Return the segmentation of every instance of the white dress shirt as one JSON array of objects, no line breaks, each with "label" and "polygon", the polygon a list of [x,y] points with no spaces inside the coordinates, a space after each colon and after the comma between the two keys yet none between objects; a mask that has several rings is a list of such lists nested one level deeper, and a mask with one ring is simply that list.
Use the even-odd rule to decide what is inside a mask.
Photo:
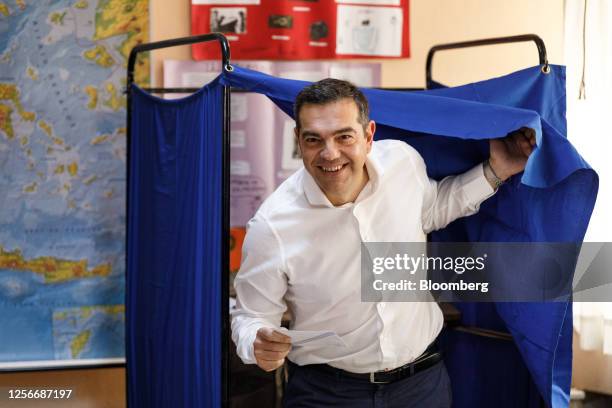
[{"label": "white dress shirt", "polygon": [[495,192],[486,179],[481,164],[462,174],[448,177],[438,182],[428,178],[424,161],[417,151],[404,142],[392,140],[375,141],[366,161],[369,181],[354,202],[334,207],[304,167],[291,176],[272,193],[249,222],[243,248],[242,264],[234,282],[237,295],[236,309],[232,313],[232,338],[237,347],[237,352],[244,363],[256,363],[252,345],[260,327],[278,328],[287,306],[293,314],[291,330],[322,330],[336,332],[348,346],[320,348],[313,344],[292,348],[287,358],[299,365],[322,363],[356,373],[363,373],[395,368],[415,360],[439,334],[443,324],[443,315],[435,302],[361,302],[361,269],[360,242],[425,242],[427,233],[444,227],[457,218],[476,213],[481,203]]}]

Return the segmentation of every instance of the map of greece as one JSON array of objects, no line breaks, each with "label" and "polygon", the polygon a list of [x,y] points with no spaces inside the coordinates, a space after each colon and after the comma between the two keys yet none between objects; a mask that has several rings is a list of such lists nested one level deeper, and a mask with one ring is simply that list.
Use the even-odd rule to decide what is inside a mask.
[{"label": "map of greece", "polygon": [[[10,367],[12,363],[56,360],[113,359],[124,357],[124,287],[126,127],[125,120],[125,73],[129,52],[133,46],[148,41],[148,0],[0,0],[0,322],[0,366]],[[136,80],[140,85],[148,83],[148,58],[137,61]]]}]

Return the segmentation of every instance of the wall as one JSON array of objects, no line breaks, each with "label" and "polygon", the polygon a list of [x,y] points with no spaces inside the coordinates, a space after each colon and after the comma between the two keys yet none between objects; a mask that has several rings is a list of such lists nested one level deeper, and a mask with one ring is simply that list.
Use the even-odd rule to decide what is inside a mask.
[{"label": "wall", "polygon": [[[563,2],[556,0],[533,1],[527,0],[465,0],[459,1],[437,0],[411,1],[411,44],[413,57],[409,60],[385,62],[383,77],[385,86],[424,86],[426,54],[432,46],[445,43],[533,33],[539,35],[545,42],[550,62],[561,64],[563,60]],[[457,85],[489,78],[538,64],[537,49],[533,43],[514,44],[490,46],[467,49],[436,52],[433,67],[433,78],[449,85]]]},{"label": "wall", "polygon": [[612,356],[603,354],[601,350],[593,351],[585,351],[580,348],[580,334],[574,329],[573,346],[572,386],[580,389],[612,395]]},{"label": "wall", "polygon": [[[118,408],[125,407],[125,370],[121,368],[97,368],[91,369],[56,370],[51,371],[8,373],[0,373],[0,406],[6,408],[16,407],[21,408],[55,407],[70,408]],[[56,400],[8,400],[8,390],[13,388],[38,390],[47,389],[71,389],[72,391],[70,399]]]}]

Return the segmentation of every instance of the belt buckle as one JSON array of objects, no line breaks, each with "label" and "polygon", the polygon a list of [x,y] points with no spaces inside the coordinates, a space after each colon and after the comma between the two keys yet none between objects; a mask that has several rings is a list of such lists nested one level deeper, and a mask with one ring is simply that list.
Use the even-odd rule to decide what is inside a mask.
[{"label": "belt buckle", "polygon": [[369,379],[370,383],[377,384],[386,384],[390,382],[386,381],[376,381],[375,378],[375,372],[370,372],[369,375]]}]

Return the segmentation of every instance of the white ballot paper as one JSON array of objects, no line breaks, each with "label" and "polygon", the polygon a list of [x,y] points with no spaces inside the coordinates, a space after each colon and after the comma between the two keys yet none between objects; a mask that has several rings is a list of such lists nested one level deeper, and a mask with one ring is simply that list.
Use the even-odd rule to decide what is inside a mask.
[{"label": "white ballot paper", "polygon": [[346,347],[345,343],[335,332],[327,331],[309,331],[289,330],[285,328],[275,329],[283,334],[287,335],[291,338],[293,347],[316,345],[318,347]]},{"label": "white ballot paper", "polygon": [[377,56],[401,56],[402,43],[403,12],[401,7],[373,7],[346,5],[339,5],[337,9],[337,16],[336,53],[341,55],[346,54]]}]

